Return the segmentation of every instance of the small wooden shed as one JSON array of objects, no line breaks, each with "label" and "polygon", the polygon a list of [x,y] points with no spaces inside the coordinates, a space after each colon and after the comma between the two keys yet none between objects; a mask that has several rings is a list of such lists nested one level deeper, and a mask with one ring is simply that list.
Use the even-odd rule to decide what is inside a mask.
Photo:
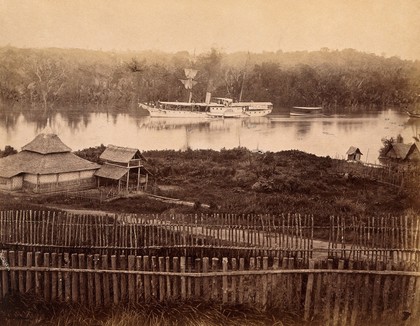
[{"label": "small wooden shed", "polygon": [[104,163],[95,174],[97,178],[97,183],[98,187],[105,186],[114,186],[118,187],[118,193],[143,190],[147,190],[149,176],[150,172],[144,167],[143,162],[145,159],[138,149],[123,147],[112,145],[108,145],[104,152],[101,154],[100,159]]},{"label": "small wooden shed", "polygon": [[347,160],[350,161],[360,161],[361,159],[361,155],[363,155],[360,150],[359,148],[353,146],[352,145],[346,153],[347,155]]}]

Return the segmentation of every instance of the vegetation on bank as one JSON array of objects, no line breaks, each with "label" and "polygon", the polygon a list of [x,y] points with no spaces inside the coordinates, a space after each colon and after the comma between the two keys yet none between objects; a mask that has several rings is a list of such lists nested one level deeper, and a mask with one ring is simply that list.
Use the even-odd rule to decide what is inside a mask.
[{"label": "vegetation on bank", "polygon": [[[257,214],[264,213],[276,214],[287,213],[314,214],[317,223],[324,224],[331,215],[350,216],[360,216],[390,214],[401,214],[406,211],[419,210],[420,204],[416,195],[410,192],[398,191],[394,188],[369,179],[352,176],[345,177],[339,169],[336,161],[328,157],[320,157],[295,150],[261,154],[252,152],[244,148],[237,148],[230,150],[147,151],[143,153],[147,160],[146,165],[153,173],[152,182],[157,184],[151,189],[157,194],[197,203],[192,208],[163,203],[144,198],[134,199],[125,199],[107,204],[89,204],[96,209],[113,210],[125,212],[141,212],[141,204],[147,212],[161,213],[168,210],[187,213],[206,212],[253,213]],[[103,152],[103,146],[78,151],[76,154],[94,160]],[[201,203],[210,204],[210,209],[200,207]]]},{"label": "vegetation on bank", "polygon": [[[330,216],[369,216],[387,214],[402,214],[406,212],[419,212],[420,203],[415,193],[376,182],[376,181],[351,175],[345,176],[335,160],[328,157],[321,157],[294,150],[278,152],[255,153],[241,147],[229,150],[148,151],[143,153],[147,159],[146,166],[153,174],[150,179],[150,191],[155,194],[195,203],[194,206],[185,206],[162,202],[146,197],[120,199],[112,202],[101,202],[88,199],[84,200],[76,194],[61,195],[57,194],[35,196],[31,198],[9,195],[0,201],[0,209],[39,209],[46,206],[51,206],[130,213],[162,213],[166,212],[193,213],[205,213],[268,214],[297,213],[314,215],[316,224],[322,225],[328,222]],[[105,147],[101,145],[76,152],[81,157],[97,162]],[[204,208],[201,204],[208,204],[211,208]]]},{"label": "vegetation on bank", "polygon": [[[155,302],[130,306],[123,305],[111,307],[107,309],[100,308],[92,309],[82,306],[69,303],[49,303],[33,295],[27,294],[21,296],[17,295],[8,297],[0,302],[0,318],[3,326],[61,325],[65,326],[76,325],[114,326],[147,325],[176,326],[180,325],[191,326],[199,325],[214,326],[222,325],[231,326],[239,326],[246,325],[253,326],[276,325],[308,325],[295,313],[276,310],[268,308],[265,312],[246,305],[233,305],[197,302],[177,302],[159,303]],[[313,321],[309,324],[315,325]]]},{"label": "vegetation on bank", "polygon": [[200,71],[196,79],[198,83],[194,88],[194,101],[202,101],[207,90],[214,95],[238,99],[242,90],[243,100],[272,101],[275,107],[287,107],[299,105],[321,105],[332,110],[341,110],[345,107],[368,109],[386,106],[406,106],[414,101],[420,85],[420,62],[404,60],[395,57],[387,58],[350,49],[335,51],[325,48],[318,51],[245,53],[241,52],[229,54],[213,49],[194,58],[186,51],[171,54],[154,51],[116,53],[75,49],[22,49],[11,47],[0,47],[0,100],[31,104],[47,110],[53,107],[58,108],[64,104],[79,105],[101,105],[124,106],[142,101],[173,100],[185,101],[188,95],[179,79],[185,78],[184,69],[192,66]]},{"label": "vegetation on bank", "polygon": [[1,150],[0,148],[0,158],[6,157],[10,155],[18,153],[16,152],[18,151],[11,146],[7,145],[6,145],[4,150]]},{"label": "vegetation on bank", "polygon": [[244,148],[238,148],[231,150],[223,150],[219,152],[210,150],[189,150],[184,152],[168,151],[150,151],[144,153],[155,172],[159,184],[165,184],[175,186],[163,194],[194,201],[208,203],[222,211],[236,213],[270,213],[274,214],[294,212],[304,214],[313,214],[318,221],[325,221],[330,215],[359,216],[385,214],[399,214],[410,208],[419,209],[416,197],[370,180],[352,176],[346,177],[338,171],[336,161],[328,157],[319,157],[299,151],[268,152],[263,154],[254,153]]}]

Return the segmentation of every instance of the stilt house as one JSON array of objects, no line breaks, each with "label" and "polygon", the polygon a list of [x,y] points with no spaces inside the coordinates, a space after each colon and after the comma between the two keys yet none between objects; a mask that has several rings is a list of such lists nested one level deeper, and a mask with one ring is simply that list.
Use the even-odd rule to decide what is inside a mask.
[{"label": "stilt house", "polygon": [[138,149],[122,147],[112,145],[108,145],[104,152],[101,154],[100,158],[104,163],[101,167],[95,174],[97,178],[97,183],[98,187],[113,187],[117,188],[118,193],[143,190],[147,190],[149,176],[150,172],[144,167],[142,163],[145,159]]}]

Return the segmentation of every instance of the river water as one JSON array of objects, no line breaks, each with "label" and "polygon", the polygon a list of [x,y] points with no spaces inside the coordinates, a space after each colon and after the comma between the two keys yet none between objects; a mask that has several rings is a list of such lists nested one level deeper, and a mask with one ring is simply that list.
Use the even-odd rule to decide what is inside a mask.
[{"label": "river water", "polygon": [[228,149],[240,146],[253,150],[268,151],[278,151],[295,149],[322,156],[329,156],[335,158],[344,158],[349,147],[354,146],[359,147],[363,154],[362,160],[371,163],[378,163],[378,151],[382,145],[381,139],[385,137],[395,137],[400,133],[407,143],[413,141],[413,136],[420,136],[420,119],[411,119],[403,113],[390,109],[373,113],[362,114],[335,115],[319,117],[291,117],[286,114],[258,118],[236,119],[207,119],[151,118],[139,110],[129,110],[125,112],[94,112],[87,110],[73,110],[51,113],[47,117],[30,111],[10,112],[0,111],[0,148],[10,145],[19,150],[45,128],[47,122],[54,132],[58,134],[64,143],[74,150],[95,146],[112,144],[120,146],[137,148],[141,150],[154,150],[171,149],[175,150],[198,149]]}]

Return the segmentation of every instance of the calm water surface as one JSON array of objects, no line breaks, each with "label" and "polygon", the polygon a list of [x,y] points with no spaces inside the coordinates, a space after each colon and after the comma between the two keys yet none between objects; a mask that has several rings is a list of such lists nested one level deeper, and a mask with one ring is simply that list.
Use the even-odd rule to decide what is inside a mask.
[{"label": "calm water surface", "polygon": [[[68,146],[75,150],[94,146],[111,144],[148,150],[172,149],[176,150],[195,149],[227,149],[242,146],[251,150],[276,151],[296,149],[322,156],[342,158],[351,145],[361,148],[364,162],[377,163],[378,152],[382,144],[381,139],[385,137],[395,137],[400,133],[406,142],[413,142],[413,136],[420,136],[420,119],[410,119],[402,113],[392,110],[385,110],[376,113],[352,115],[337,115],[321,117],[292,117],[281,115],[260,118],[238,119],[179,119],[151,118],[135,111],[126,113],[104,113],[80,111],[50,114],[48,120],[51,127]],[[19,150],[41,132],[47,123],[47,118],[34,114],[17,113],[9,114],[0,111],[0,148],[10,145]]]}]

